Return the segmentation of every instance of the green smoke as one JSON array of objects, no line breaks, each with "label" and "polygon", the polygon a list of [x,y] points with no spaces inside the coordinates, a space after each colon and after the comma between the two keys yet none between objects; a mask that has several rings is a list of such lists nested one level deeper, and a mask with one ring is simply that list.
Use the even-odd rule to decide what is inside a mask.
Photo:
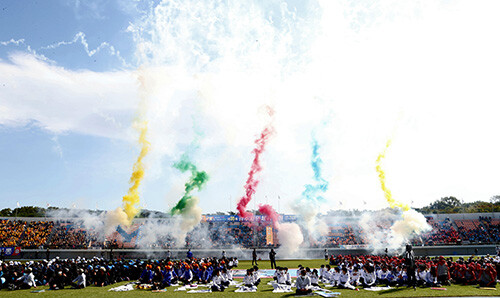
[{"label": "green smoke", "polygon": [[171,209],[170,214],[173,215],[178,214],[182,214],[187,211],[192,204],[193,197],[191,196],[191,192],[195,189],[201,190],[204,185],[205,185],[209,178],[208,174],[204,171],[198,171],[196,166],[189,160],[187,155],[183,155],[180,161],[174,164],[174,167],[184,173],[185,172],[190,171],[191,175],[188,182],[186,182],[185,187],[185,192],[183,196],[176,205]]}]

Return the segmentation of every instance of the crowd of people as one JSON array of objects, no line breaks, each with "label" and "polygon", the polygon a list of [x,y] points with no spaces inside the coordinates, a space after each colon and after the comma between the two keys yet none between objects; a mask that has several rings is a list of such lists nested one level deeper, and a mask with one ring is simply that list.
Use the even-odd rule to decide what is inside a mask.
[{"label": "crowd of people", "polygon": [[41,221],[7,220],[0,220],[0,247],[14,247],[18,246],[24,248],[37,248],[46,243],[52,231],[54,224],[52,221]]},{"label": "crowd of people", "polygon": [[[257,265],[252,264],[246,271],[240,282],[235,282],[233,273],[240,263],[237,258],[227,258],[224,251],[221,257],[195,258],[189,249],[185,259],[175,260],[169,258],[158,260],[108,260],[96,257],[92,258],[61,259],[58,257],[48,260],[23,262],[11,261],[0,263],[0,289],[29,289],[44,286],[52,290],[68,289],[81,289],[89,286],[100,287],[111,285],[124,280],[134,284],[135,288],[157,290],[180,286],[204,285],[212,291],[223,291],[231,285],[251,291],[257,290],[263,278]],[[293,287],[298,294],[305,294],[325,288],[333,288],[357,290],[364,288],[383,287],[387,289],[391,287],[444,287],[452,284],[473,285],[480,287],[495,288],[500,272],[500,257],[485,256],[453,259],[442,257],[415,257],[409,244],[405,253],[401,256],[375,255],[333,255],[318,268],[310,268],[298,264],[297,275],[294,280],[287,267],[276,266],[272,280],[266,282],[276,289],[283,288],[290,291]],[[271,250],[270,259],[276,255]]]},{"label": "crowd of people", "polygon": [[[149,284],[154,289],[162,289],[174,284],[211,283],[219,276],[223,277],[222,282],[232,280],[231,269],[238,266],[238,258],[210,258],[196,259],[188,252],[189,257],[184,260],[172,260],[168,259],[158,260],[107,260],[103,258],[95,257],[91,259],[82,258],[70,259],[61,259],[57,257],[51,260],[31,261],[25,263],[16,261],[0,262],[0,289],[7,289],[12,290],[36,288],[40,286],[46,286],[53,291],[67,288],[80,289],[90,286],[101,287],[114,284],[123,281],[134,281],[138,284]],[[217,290],[223,290],[222,286]]]},{"label": "crowd of people", "polygon": [[[394,286],[407,286],[438,287],[452,284],[475,285],[483,287],[495,287],[500,274],[500,257],[494,257],[486,256],[465,258],[461,257],[454,261],[452,257],[447,258],[441,257],[418,257],[408,258],[401,256],[380,256],[372,255],[352,256],[343,256],[331,257],[326,269],[320,269],[320,275],[324,277],[326,272],[327,279],[338,286],[341,281],[342,270],[347,269],[350,285],[354,286],[370,287],[375,285]],[[332,271],[329,266],[335,267]]]},{"label": "crowd of people", "polygon": [[59,248],[72,249],[76,249],[87,248],[89,245],[90,239],[87,234],[87,231],[80,229],[78,229],[72,226],[63,225],[55,227],[53,234],[50,240],[48,241],[47,246],[57,249]]},{"label": "crowd of people", "polygon": [[[130,248],[143,247],[141,241],[141,223],[136,223],[137,227],[130,235],[116,232],[106,237],[93,230],[86,229],[83,225],[69,222],[33,221],[1,219],[0,224],[0,247],[42,248],[77,249],[100,247],[115,240],[118,244],[117,248]],[[183,246],[195,248],[209,248],[238,246],[247,248],[256,247],[274,247],[279,246],[279,241],[273,229],[272,243],[269,243],[265,225],[256,226],[252,227],[240,222],[203,222],[188,234],[184,243],[180,245],[174,236],[166,234],[159,236],[155,243],[147,244],[152,248],[169,248]],[[428,222],[432,230],[412,239],[412,245],[444,245],[466,243],[500,243],[500,220],[489,217],[481,217],[477,220],[467,220],[468,225],[464,225],[462,220],[452,220],[448,219],[436,221],[429,217]],[[354,222],[330,226],[328,234],[317,239],[306,239],[312,247],[336,247],[344,245],[362,245],[369,244],[370,234],[362,229],[360,225]],[[391,222],[378,222],[379,229],[390,229]]]},{"label": "crowd of people", "polygon": [[498,242],[500,239],[499,231],[500,229],[500,222],[497,220],[493,221],[491,217],[486,217],[480,216],[478,220],[473,220],[466,223],[468,224],[464,224],[464,221],[457,221],[458,232],[459,232],[462,239],[471,243],[487,243]]},{"label": "crowd of people", "polygon": [[423,235],[420,239],[421,243],[417,244],[431,245],[438,244],[446,244],[457,243],[461,241],[461,238],[457,230],[453,227],[453,223],[450,219],[446,219],[443,221],[439,221],[437,222],[432,220],[428,220],[428,223],[431,225],[432,229],[431,231]]}]

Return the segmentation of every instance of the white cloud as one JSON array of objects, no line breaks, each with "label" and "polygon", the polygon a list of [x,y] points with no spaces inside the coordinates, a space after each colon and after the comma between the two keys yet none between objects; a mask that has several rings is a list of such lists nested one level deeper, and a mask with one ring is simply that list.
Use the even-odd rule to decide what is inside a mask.
[{"label": "white cloud", "polygon": [[274,2],[267,4],[215,4],[208,1],[170,1],[161,3],[128,29],[135,36],[138,59],[144,66],[136,72],[110,72],[72,71],[40,61],[28,55],[14,54],[10,63],[0,62],[0,80],[6,85],[0,95],[0,124],[19,125],[32,121],[53,132],[70,131],[101,136],[134,138],[128,129],[138,105],[137,76],[142,75],[147,81],[147,114],[153,148],[149,161],[150,177],[165,179],[173,193],[179,180],[170,178],[176,171],[162,169],[160,160],[178,158],[193,140],[193,119],[205,134],[195,158],[200,168],[211,173],[211,180],[200,196],[200,205],[207,211],[227,209],[227,199],[241,196],[252,157],[253,142],[266,121],[258,112],[262,104],[272,104],[276,110],[276,134],[263,157],[264,168],[256,199],[264,203],[266,194],[275,205],[280,194],[282,211],[290,211],[286,205],[302,193],[304,184],[311,182],[310,155],[310,133],[326,118],[331,120],[317,137],[322,146],[325,177],[330,181],[330,189],[326,196],[333,208],[357,208],[377,208],[386,206],[375,172],[375,160],[389,136],[395,134],[384,165],[389,186],[396,198],[421,206],[442,196],[454,195],[467,201],[486,198],[499,193],[500,167],[498,132],[498,95],[500,40],[494,38],[500,21],[495,15],[497,2],[458,2],[448,6],[399,1],[394,6],[380,2],[350,5],[350,1],[326,2],[302,4],[308,12],[295,11],[292,6]]},{"label": "white cloud", "polygon": [[11,126],[21,126],[31,122],[50,132],[73,132],[115,138],[124,138],[137,103],[137,91],[135,78],[132,72],[108,72],[98,73],[90,71],[72,71],[47,63],[27,54],[16,53],[10,56],[10,61],[0,63],[0,82],[2,82],[2,91],[0,95],[0,105],[2,112],[0,116],[0,124]]}]

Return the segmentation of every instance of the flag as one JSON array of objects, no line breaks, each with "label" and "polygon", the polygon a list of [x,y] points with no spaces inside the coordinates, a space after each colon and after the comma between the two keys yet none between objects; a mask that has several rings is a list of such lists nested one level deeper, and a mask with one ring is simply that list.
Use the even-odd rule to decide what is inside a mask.
[{"label": "flag", "polygon": [[19,201],[17,203],[17,207],[20,208],[21,207]]}]

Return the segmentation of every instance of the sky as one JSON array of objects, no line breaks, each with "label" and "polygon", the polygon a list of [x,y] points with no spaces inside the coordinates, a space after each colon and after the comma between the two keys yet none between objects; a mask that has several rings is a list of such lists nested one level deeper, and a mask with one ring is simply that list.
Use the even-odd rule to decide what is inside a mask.
[{"label": "sky", "polygon": [[172,165],[187,153],[199,169],[211,176],[205,188],[197,192],[203,213],[236,211],[236,202],[241,198],[253,158],[254,141],[268,122],[264,106],[272,106],[275,111],[273,123],[276,131],[261,157],[263,167],[251,209],[260,203],[269,203],[281,212],[292,213],[291,203],[302,195],[305,185],[315,182],[311,162],[313,135],[320,146],[322,173],[330,188],[323,196],[329,209],[377,209],[387,207],[375,168],[378,154],[383,151],[388,138],[392,140],[383,163],[388,186],[396,199],[419,208],[444,196],[454,196],[466,202],[485,200],[500,193],[499,83],[500,55],[498,1],[214,1],[210,0],[132,1],[77,0],[31,1],[1,0],[0,5],[0,191],[0,208],[35,205],[112,210],[121,205],[122,198],[127,192],[133,165],[140,151],[137,121],[147,121],[151,150],[145,159],[146,172],[140,191],[141,207],[165,212],[181,198],[189,173],[181,173]]}]

